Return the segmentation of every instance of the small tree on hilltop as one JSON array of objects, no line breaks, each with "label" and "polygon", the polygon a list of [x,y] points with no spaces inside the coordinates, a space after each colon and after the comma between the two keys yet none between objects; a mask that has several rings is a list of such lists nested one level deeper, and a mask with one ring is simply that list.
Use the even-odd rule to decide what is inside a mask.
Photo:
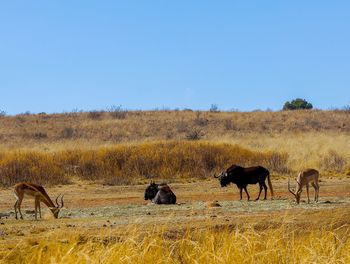
[{"label": "small tree on hilltop", "polygon": [[208,111],[213,112],[218,112],[219,110],[218,105],[216,104],[211,104],[210,110]]},{"label": "small tree on hilltop", "polygon": [[284,104],[283,109],[284,110],[290,110],[307,109],[312,109],[313,107],[313,105],[305,100],[305,99],[304,99],[299,98],[295,99],[290,102],[288,101]]}]

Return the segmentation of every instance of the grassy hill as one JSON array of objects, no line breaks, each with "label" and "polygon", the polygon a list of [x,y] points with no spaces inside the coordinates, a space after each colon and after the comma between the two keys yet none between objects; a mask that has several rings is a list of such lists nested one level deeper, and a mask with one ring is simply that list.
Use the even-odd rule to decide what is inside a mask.
[{"label": "grassy hill", "polygon": [[200,131],[200,139],[211,140],[229,140],[254,134],[271,135],[311,133],[334,134],[350,134],[350,111],[322,111],[314,110],[312,111],[290,111],[268,112],[210,112],[188,111],[136,111],[88,112],[46,115],[46,114],[6,116],[0,118],[0,138],[2,147],[11,146],[11,147],[39,145],[65,142],[70,141],[90,141],[89,145],[111,144],[131,141],[178,140],[192,138],[193,131]]},{"label": "grassy hill", "polygon": [[[19,180],[35,180],[46,183],[65,183],[74,177],[96,181],[101,180],[112,184],[127,183],[153,178],[171,179],[176,178],[205,178],[235,162],[246,166],[260,164],[265,165],[276,174],[292,173],[306,167],[313,167],[320,170],[324,176],[345,176],[349,171],[350,147],[350,111],[318,111],[242,112],[151,111],[123,111],[119,109],[111,112],[101,112],[97,111],[60,114],[33,114],[0,117],[0,171],[3,175],[1,184],[8,185]],[[123,157],[123,162],[117,161],[119,157]]]}]

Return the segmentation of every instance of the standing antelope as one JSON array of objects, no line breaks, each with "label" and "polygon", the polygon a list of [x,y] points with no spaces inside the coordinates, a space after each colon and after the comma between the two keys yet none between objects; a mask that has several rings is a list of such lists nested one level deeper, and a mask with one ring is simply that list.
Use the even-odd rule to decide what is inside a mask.
[{"label": "standing antelope", "polygon": [[308,203],[310,202],[309,195],[309,185],[310,181],[315,190],[315,202],[318,202],[319,190],[319,173],[317,170],[313,169],[307,169],[300,172],[296,180],[297,183],[295,192],[294,190],[293,192],[290,187],[290,177],[288,180],[288,189],[295,197],[298,204],[300,203],[300,198],[303,186],[306,186],[307,195],[308,199]]},{"label": "standing antelope", "polygon": [[272,198],[274,194],[270,179],[270,175],[269,171],[265,168],[261,166],[253,167],[249,167],[245,168],[237,165],[231,165],[228,169],[224,171],[218,176],[213,176],[219,180],[221,187],[225,187],[231,183],[235,183],[240,190],[240,200],[242,200],[242,191],[243,188],[247,195],[248,201],[251,200],[247,190],[247,184],[255,184],[259,183],[259,188],[260,188],[258,196],[255,200],[259,200],[263,187],[264,189],[264,201],[267,197],[267,186],[265,182],[266,178],[267,178],[268,183],[270,190]]},{"label": "standing antelope", "polygon": [[20,214],[20,218],[23,219],[21,211],[21,204],[23,199],[25,195],[34,197],[35,201],[35,220],[37,220],[37,212],[39,208],[39,214],[41,219],[41,213],[40,202],[43,202],[51,211],[55,218],[59,218],[58,217],[59,212],[64,205],[63,196],[61,198],[61,205],[58,204],[58,199],[60,195],[57,196],[56,201],[56,206],[52,201],[42,186],[32,183],[19,182],[14,187],[14,193],[17,199],[14,206],[15,211],[16,219],[18,219],[17,214],[17,207]]}]

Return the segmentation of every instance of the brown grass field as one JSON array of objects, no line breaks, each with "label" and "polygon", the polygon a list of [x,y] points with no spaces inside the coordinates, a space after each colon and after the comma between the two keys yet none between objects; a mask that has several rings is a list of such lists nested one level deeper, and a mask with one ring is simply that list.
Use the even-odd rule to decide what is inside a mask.
[{"label": "brown grass field", "polygon": [[[53,219],[47,209],[43,210],[44,220],[33,221],[33,200],[24,200],[25,220],[15,221],[12,208],[14,201],[12,191],[6,188],[1,191],[0,261],[4,263],[147,263],[154,258],[153,263],[314,263],[348,263],[350,244],[349,236],[350,228],[350,179],[329,179],[321,182],[321,197],[318,204],[305,202],[305,192],[302,196],[302,202],[299,206],[295,204],[286,189],[286,181],[282,179],[273,182],[276,193],[275,200],[259,201],[239,201],[237,187],[221,188],[215,180],[173,184],[172,187],[178,198],[179,205],[152,205],[143,200],[145,185],[125,186],[105,186],[90,183],[58,186],[47,189],[50,194],[66,193],[66,205],[61,214],[61,219]],[[257,187],[251,185],[249,189],[254,198],[257,194]],[[218,201],[219,207],[213,205],[213,201]]]},{"label": "brown grass field", "polygon": [[[129,111],[5,116],[0,118],[0,263],[350,263],[350,162],[350,115],[348,111],[315,111],[252,112],[248,113],[230,112],[154,111],[147,112]],[[233,163],[238,163],[246,166],[263,165],[271,171],[272,181],[276,194],[274,200],[260,201],[240,201],[237,187],[222,188],[212,176]],[[34,200],[25,198],[22,208],[26,219],[17,222],[14,218],[12,184],[24,180],[44,184],[50,196],[54,197],[60,193],[65,193],[65,206],[58,219],[53,219],[48,210],[42,204],[43,220],[33,221]],[[296,205],[287,189],[287,178],[296,176],[297,171],[307,167],[313,167],[321,171],[320,200],[318,204],[305,202],[306,194],[304,189],[301,205]],[[150,180],[167,181],[177,196],[179,204],[169,206],[148,204],[143,198],[144,189]],[[252,199],[257,195],[258,186],[248,186]],[[314,198],[312,188],[309,197]]]}]

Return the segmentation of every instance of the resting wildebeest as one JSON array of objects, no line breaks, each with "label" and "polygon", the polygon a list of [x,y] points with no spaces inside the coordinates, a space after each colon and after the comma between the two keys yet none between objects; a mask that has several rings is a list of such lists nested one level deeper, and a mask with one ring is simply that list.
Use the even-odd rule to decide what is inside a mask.
[{"label": "resting wildebeest", "polygon": [[164,183],[162,184],[157,184],[153,182],[152,181],[148,187],[147,187],[145,191],[144,198],[146,200],[151,200],[153,203],[158,204],[175,204],[176,202],[176,197],[174,193],[173,193],[168,185]]},{"label": "resting wildebeest", "polygon": [[266,200],[267,192],[267,187],[265,181],[267,177],[272,198],[273,196],[273,190],[272,185],[270,179],[270,174],[268,170],[261,166],[244,168],[237,165],[233,165],[226,170],[222,172],[219,176],[213,176],[219,179],[221,187],[225,187],[231,183],[235,183],[240,190],[240,200],[242,200],[242,189],[244,189],[247,195],[249,202],[250,198],[247,189],[247,184],[254,184],[259,183],[260,191],[259,189],[259,194],[256,200],[259,200],[263,187],[265,191],[264,199]]}]

